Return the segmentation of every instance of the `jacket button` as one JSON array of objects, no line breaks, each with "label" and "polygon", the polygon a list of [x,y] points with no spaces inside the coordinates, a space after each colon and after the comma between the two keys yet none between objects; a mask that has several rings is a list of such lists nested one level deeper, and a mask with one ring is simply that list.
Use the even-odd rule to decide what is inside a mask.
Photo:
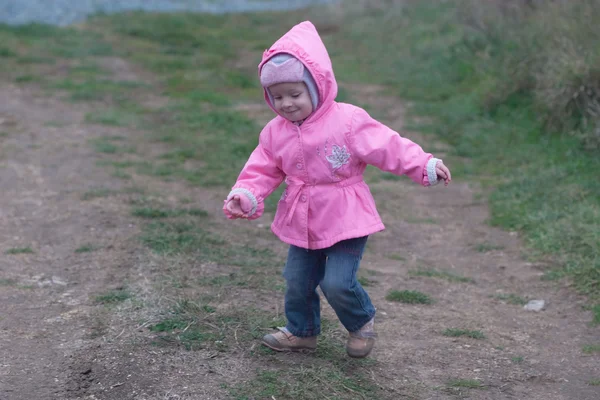
[{"label": "jacket button", "polygon": [[301,163],[297,163],[296,165],[297,169],[302,169],[302,164]]},{"label": "jacket button", "polygon": [[306,195],[302,195],[301,198],[301,199],[304,203],[305,201],[306,203],[307,197]]}]

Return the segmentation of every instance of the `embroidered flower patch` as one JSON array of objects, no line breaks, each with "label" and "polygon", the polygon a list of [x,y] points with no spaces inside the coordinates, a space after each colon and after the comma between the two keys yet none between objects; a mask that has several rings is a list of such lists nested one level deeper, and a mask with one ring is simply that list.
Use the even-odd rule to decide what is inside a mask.
[{"label": "embroidered flower patch", "polygon": [[325,157],[331,164],[333,169],[335,170],[340,168],[344,165],[349,163],[350,154],[347,150],[345,144],[342,148],[336,145],[332,145],[332,155]]}]

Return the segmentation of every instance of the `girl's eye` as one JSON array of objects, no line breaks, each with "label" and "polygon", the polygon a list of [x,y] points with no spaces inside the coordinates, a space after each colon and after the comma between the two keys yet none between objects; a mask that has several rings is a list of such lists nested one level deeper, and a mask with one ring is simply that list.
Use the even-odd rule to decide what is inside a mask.
[{"label": "girl's eye", "polygon": [[294,98],[298,98],[299,96],[299,94],[295,94],[291,96]]},{"label": "girl's eye", "polygon": [[276,100],[281,100],[281,97],[279,96],[273,98]]}]

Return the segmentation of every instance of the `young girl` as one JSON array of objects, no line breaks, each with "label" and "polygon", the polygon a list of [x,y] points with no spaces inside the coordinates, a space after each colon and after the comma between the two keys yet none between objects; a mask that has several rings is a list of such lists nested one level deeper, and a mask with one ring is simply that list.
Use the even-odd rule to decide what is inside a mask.
[{"label": "young girl", "polygon": [[367,164],[398,175],[408,175],[413,181],[429,187],[443,178],[447,186],[451,179],[450,171],[440,160],[427,153],[418,145],[373,119],[362,109],[352,105],[336,102],[337,85],[328,53],[313,24],[307,21],[295,26],[266,51],[258,68],[266,102],[278,114],[261,132],[258,145],[251,155],[226,199],[223,209],[229,219],[241,218],[256,219],[263,215],[265,199],[285,180],[287,186],[279,202],[272,228],[273,233],[290,246],[283,275],[286,279],[285,310],[287,326],[265,336],[262,343],[276,351],[314,350],[320,330],[320,301],[316,290],[318,285],[349,334],[346,349],[350,357],[366,357],[376,341],[373,328],[375,309],[368,295],[358,282],[356,276],[368,235],[384,229],[373,198],[362,176]]}]

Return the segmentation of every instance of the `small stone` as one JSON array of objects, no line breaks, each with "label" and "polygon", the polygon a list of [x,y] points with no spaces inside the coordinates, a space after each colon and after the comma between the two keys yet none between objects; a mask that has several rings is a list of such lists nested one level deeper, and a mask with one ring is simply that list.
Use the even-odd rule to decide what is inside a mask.
[{"label": "small stone", "polygon": [[544,308],[545,304],[545,300],[530,300],[524,307],[525,310],[532,311],[536,311],[536,312],[540,311]]},{"label": "small stone", "polygon": [[53,276],[52,279],[52,283],[55,284],[63,286],[66,286],[67,284],[67,282],[66,282],[60,278],[56,276]]}]

